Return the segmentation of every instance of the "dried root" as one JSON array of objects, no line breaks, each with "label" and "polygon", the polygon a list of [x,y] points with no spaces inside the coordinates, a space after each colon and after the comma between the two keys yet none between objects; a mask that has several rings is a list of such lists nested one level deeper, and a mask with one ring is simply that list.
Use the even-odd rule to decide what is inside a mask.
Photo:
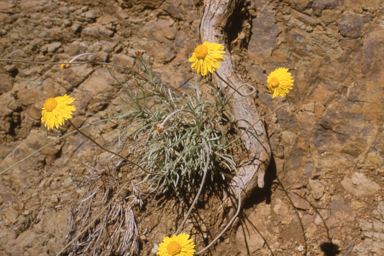
[{"label": "dried root", "polygon": [[[131,194],[122,185],[113,177],[109,175],[101,175],[97,174],[88,178],[87,183],[87,191],[81,200],[71,208],[68,224],[69,231],[66,237],[66,242],[72,241],[76,236],[81,235],[68,248],[66,252],[71,255],[139,255],[139,250],[138,229],[134,213],[135,208],[139,209],[143,206],[143,202],[139,197],[139,191],[132,185],[134,189]],[[119,195],[115,194],[122,191]]]}]

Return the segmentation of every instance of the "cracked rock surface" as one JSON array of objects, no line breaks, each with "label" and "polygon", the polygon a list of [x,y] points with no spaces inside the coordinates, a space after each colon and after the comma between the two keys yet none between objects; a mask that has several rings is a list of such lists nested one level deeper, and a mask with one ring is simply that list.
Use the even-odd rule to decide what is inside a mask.
[{"label": "cracked rock surface", "polygon": [[[270,113],[283,104],[290,103],[265,119],[265,126],[272,152],[272,159],[265,178],[265,187],[252,194],[245,205],[240,218],[211,249],[209,255],[270,255],[270,249],[276,255],[303,255],[307,248],[308,255],[327,255],[331,252],[350,255],[382,255],[384,251],[384,71],[384,17],[382,3],[378,1],[348,0],[300,0],[287,1],[248,0],[235,12],[236,22],[229,24],[226,41],[229,46],[238,75],[243,81],[256,86],[257,92],[252,99],[261,116]],[[59,62],[85,52],[94,52],[104,60],[119,65],[135,66],[135,51],[143,50],[150,54],[155,70],[171,89],[180,88],[184,92],[192,92],[187,83],[200,78],[192,72],[188,60],[196,45],[200,44],[200,24],[206,1],[175,0],[135,1],[127,0],[107,1],[8,0],[0,2],[0,57],[41,62]],[[73,200],[81,198],[85,191],[77,188],[78,181],[90,172],[84,163],[90,165],[105,156],[78,134],[49,146],[0,177],[0,255],[53,255],[62,248],[67,230],[67,214]],[[5,169],[64,133],[71,131],[68,125],[59,130],[47,132],[40,120],[41,109],[46,98],[67,94],[78,99],[74,102],[77,110],[72,121],[79,126],[122,111],[123,107],[119,100],[120,88],[104,67],[90,64],[73,66],[67,70],[61,70],[59,65],[47,64],[38,65],[18,62],[0,62],[0,171]],[[177,210],[174,201],[157,205],[143,222],[140,232],[142,246],[141,255],[155,255],[156,245],[161,242],[164,235],[171,235],[176,229]],[[185,231],[190,233],[201,250],[222,230],[224,221],[219,219],[214,211],[216,205],[198,207],[196,219],[186,224]],[[279,67],[288,67],[295,81],[292,92],[285,98],[280,97],[273,99],[266,86],[267,75]],[[109,124],[86,130],[107,145],[116,138],[117,128]],[[305,230],[306,244],[294,206],[297,210]],[[277,176],[291,197],[293,205],[279,185]],[[122,80],[127,74],[115,74]]]}]

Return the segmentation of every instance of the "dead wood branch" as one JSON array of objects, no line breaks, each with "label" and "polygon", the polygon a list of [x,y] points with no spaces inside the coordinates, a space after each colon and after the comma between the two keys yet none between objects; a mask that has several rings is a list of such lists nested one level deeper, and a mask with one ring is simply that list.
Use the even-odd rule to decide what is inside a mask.
[{"label": "dead wood branch", "polygon": [[244,95],[250,94],[246,87],[237,74],[234,66],[234,62],[227,46],[228,44],[226,30],[229,21],[237,5],[242,3],[242,1],[236,0],[211,0],[206,3],[201,25],[200,30],[202,42],[207,41],[214,43],[219,43],[225,46],[226,54],[220,68],[214,73],[213,78],[216,84],[221,87],[226,89],[226,92],[234,95],[233,114],[237,119],[236,121],[239,130],[245,131],[242,136],[243,141],[248,154],[246,163],[241,166],[239,170],[240,174],[240,181],[236,175],[232,182],[232,191],[236,191],[236,184],[239,183],[243,191],[242,196],[242,205],[256,187],[264,188],[264,176],[269,164],[271,156],[271,151],[267,135],[264,127],[264,123],[260,121],[260,116],[253,101],[252,96],[242,100]]}]

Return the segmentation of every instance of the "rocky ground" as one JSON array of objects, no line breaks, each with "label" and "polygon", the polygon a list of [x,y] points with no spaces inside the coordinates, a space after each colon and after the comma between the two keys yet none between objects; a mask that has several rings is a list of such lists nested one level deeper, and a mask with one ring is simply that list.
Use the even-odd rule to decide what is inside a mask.
[{"label": "rocky ground", "polygon": [[[268,171],[265,189],[256,191],[243,210],[239,219],[206,255],[272,255],[317,255],[384,255],[384,68],[384,26],[383,3],[379,0],[284,0],[280,1],[248,0],[236,12],[228,29],[228,48],[234,55],[238,71],[243,80],[256,86],[255,102],[261,115],[267,114],[287,102],[291,104],[280,109],[266,119],[266,125],[273,153],[273,160]],[[2,0],[0,4],[0,58],[45,62],[59,62],[85,52],[97,53],[105,61],[120,65],[134,66],[136,50],[143,50],[150,54],[155,70],[170,87],[190,91],[187,83],[199,77],[192,72],[188,60],[196,45],[200,44],[199,29],[204,3],[198,0],[124,0],[112,1],[78,0],[59,1],[51,0]],[[107,155],[94,147],[79,134],[57,142],[0,176],[0,248],[2,255],[53,255],[63,248],[70,206],[86,193],[79,185]],[[71,131],[67,125],[60,129],[47,132],[40,120],[42,107],[46,98],[68,94],[76,98],[76,112],[72,121],[79,126],[94,122],[124,110],[119,98],[121,89],[104,67],[89,64],[75,65],[64,72],[59,65],[3,61],[0,64],[0,171],[5,169],[46,144]],[[141,255],[153,255],[164,235],[170,235],[174,232],[178,210],[173,207],[174,199],[166,200],[162,198],[149,212],[139,231],[142,246]],[[195,216],[201,216],[198,223],[190,222],[185,229],[191,232],[200,250],[223,229],[220,220],[208,204],[199,207]],[[295,81],[293,91],[285,98],[272,98],[266,87],[267,74],[279,67],[288,67]],[[116,126],[103,124],[87,130],[99,141],[109,146],[116,137]]]}]

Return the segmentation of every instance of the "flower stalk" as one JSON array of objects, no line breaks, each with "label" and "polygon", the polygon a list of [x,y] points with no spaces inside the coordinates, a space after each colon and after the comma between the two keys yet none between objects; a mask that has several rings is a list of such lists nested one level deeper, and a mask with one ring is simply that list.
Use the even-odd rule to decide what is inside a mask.
[{"label": "flower stalk", "polygon": [[160,133],[164,130],[164,126],[168,119],[175,114],[182,111],[186,109],[188,107],[185,107],[185,108],[177,110],[168,115],[161,124],[156,124],[156,130],[159,134]]},{"label": "flower stalk", "polygon": [[71,59],[67,64],[66,62],[68,61],[62,61],[66,63],[64,63],[60,65],[61,69],[69,69],[71,67],[71,63],[75,61],[77,58],[87,55],[92,55],[98,57],[99,57],[97,54],[93,53],[83,53],[81,54],[80,54]]},{"label": "flower stalk", "polygon": [[123,159],[129,163],[134,165],[138,167],[145,172],[149,174],[154,174],[163,176],[167,174],[153,173],[149,171],[148,171],[136,163],[117,153],[107,149],[93,139],[82,131],[68,119],[68,121],[76,130],[77,131],[95,144],[102,149],[110,153]]}]

